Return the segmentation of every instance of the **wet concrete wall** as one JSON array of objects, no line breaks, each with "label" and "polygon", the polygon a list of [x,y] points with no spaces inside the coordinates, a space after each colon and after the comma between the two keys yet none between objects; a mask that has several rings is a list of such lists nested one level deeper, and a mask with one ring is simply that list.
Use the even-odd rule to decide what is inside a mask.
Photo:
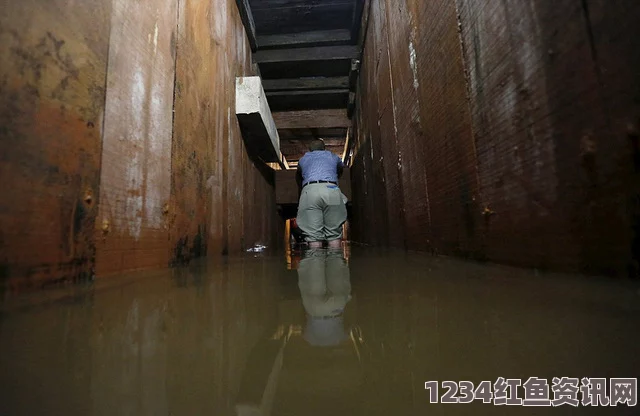
[{"label": "wet concrete wall", "polygon": [[201,256],[231,253],[258,242],[269,245],[278,242],[281,227],[275,209],[272,171],[257,168],[247,157],[233,110],[235,77],[253,74],[250,50],[235,1],[164,0],[135,2],[94,0],[83,2],[29,0],[10,3],[0,19],[0,36],[4,44],[0,74],[1,127],[0,158],[3,197],[0,202],[0,276],[4,287],[16,289],[63,281],[78,280],[130,270],[166,267]]},{"label": "wet concrete wall", "polygon": [[638,274],[638,218],[640,193],[638,131],[640,112],[640,88],[637,19],[640,15],[640,6],[619,2],[567,0],[551,5],[545,2],[441,0],[433,2],[372,0],[354,123],[357,139],[354,169],[354,236],[365,243],[390,245],[535,267],[620,275]]}]

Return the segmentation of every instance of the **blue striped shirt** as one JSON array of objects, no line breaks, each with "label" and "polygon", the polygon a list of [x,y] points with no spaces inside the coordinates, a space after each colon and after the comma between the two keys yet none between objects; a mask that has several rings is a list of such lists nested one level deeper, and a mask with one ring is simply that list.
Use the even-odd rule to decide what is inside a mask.
[{"label": "blue striped shirt", "polygon": [[300,159],[298,164],[302,172],[303,179],[302,186],[305,186],[308,182],[315,181],[329,181],[337,183],[338,181],[338,167],[343,167],[343,163],[339,157],[333,153],[325,150],[326,151],[316,151],[308,152]]}]

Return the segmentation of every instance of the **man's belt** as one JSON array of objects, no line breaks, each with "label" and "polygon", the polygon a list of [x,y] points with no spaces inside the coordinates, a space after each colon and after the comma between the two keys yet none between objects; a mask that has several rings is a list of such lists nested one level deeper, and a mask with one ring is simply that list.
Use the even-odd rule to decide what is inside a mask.
[{"label": "man's belt", "polygon": [[327,183],[335,185],[338,185],[338,183],[331,181],[326,181],[320,180],[322,181],[311,181],[306,183],[303,187],[303,188],[310,184],[318,184]]}]

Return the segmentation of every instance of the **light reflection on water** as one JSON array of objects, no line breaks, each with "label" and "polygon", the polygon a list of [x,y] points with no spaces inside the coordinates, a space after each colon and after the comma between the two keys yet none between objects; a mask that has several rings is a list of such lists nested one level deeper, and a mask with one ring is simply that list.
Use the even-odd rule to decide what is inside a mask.
[{"label": "light reflection on water", "polygon": [[[18,302],[5,302],[0,320],[0,414],[17,415],[112,415],[116,414],[307,415],[542,414],[539,409],[497,407],[480,403],[446,406],[430,404],[423,382],[433,380],[495,380],[499,377],[524,378],[533,377],[637,377],[640,367],[637,351],[640,306],[637,283],[559,274],[542,275],[529,271],[394,251],[344,247],[340,250],[290,251],[284,255],[252,254],[222,262],[196,263],[189,267],[151,274],[113,278],[70,293],[53,302],[51,293],[25,296]],[[594,409],[561,407],[553,410],[555,414],[635,414],[628,408]]]}]

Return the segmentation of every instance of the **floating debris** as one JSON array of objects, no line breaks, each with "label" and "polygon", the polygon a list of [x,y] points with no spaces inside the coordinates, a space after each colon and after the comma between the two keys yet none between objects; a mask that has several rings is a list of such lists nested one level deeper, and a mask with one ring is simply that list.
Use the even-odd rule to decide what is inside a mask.
[{"label": "floating debris", "polygon": [[247,252],[254,253],[260,253],[264,251],[267,247],[267,246],[260,244],[256,244],[255,246],[248,249],[247,248]]}]

